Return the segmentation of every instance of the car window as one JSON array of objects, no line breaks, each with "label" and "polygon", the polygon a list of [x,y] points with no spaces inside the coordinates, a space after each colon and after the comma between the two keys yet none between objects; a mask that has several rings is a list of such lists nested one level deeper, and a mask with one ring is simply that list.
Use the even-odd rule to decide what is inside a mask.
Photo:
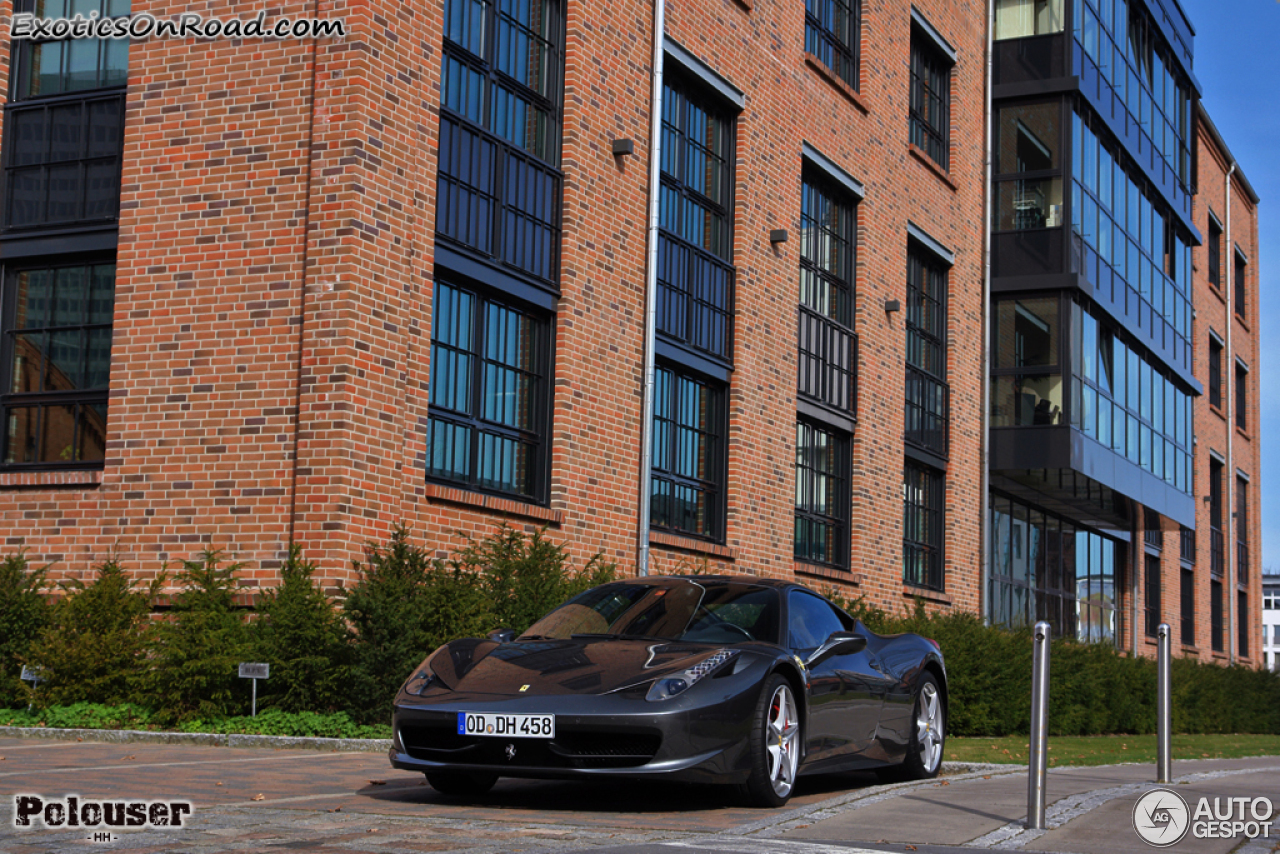
[{"label": "car window", "polygon": [[789,595],[788,622],[789,644],[791,648],[798,650],[809,650],[817,648],[834,632],[844,630],[846,627],[838,614],[830,604],[813,594],[798,590],[792,590]]}]

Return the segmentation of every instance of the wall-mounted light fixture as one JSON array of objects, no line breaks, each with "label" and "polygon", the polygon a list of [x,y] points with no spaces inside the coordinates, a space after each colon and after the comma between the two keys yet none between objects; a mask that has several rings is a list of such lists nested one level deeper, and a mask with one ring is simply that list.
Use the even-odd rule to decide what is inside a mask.
[{"label": "wall-mounted light fixture", "polygon": [[612,153],[614,157],[625,156],[630,156],[634,154],[634,141],[631,139],[614,139],[612,142]]},{"label": "wall-mounted light fixture", "polygon": [[893,299],[886,299],[884,302],[884,309],[886,313],[897,312],[901,310],[901,305],[899,300]]},{"label": "wall-mounted light fixture", "polygon": [[789,238],[788,230],[784,229],[775,229],[770,231],[769,236],[770,243],[775,245],[787,242]]}]

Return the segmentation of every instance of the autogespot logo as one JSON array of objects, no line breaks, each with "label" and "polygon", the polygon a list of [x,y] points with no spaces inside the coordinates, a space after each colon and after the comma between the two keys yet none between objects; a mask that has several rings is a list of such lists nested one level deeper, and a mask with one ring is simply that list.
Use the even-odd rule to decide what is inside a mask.
[{"label": "autogespot logo", "polygon": [[1190,825],[1190,812],[1186,801],[1177,793],[1167,789],[1158,788],[1149,791],[1139,798],[1134,807],[1132,819],[1135,830],[1144,841],[1156,847],[1166,847],[1176,844],[1184,838]]}]

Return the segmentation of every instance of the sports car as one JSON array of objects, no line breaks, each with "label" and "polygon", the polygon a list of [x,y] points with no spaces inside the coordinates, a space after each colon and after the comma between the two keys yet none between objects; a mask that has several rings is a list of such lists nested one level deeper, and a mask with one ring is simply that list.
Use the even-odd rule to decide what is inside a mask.
[{"label": "sports car", "polygon": [[423,772],[430,786],[447,795],[480,796],[502,776],[537,778],[639,777],[736,785],[753,805],[780,806],[789,800],[799,775],[871,769],[894,778],[929,778],[939,773],[945,736],[948,682],[939,644],[915,634],[878,636],[824,597],[796,583],[745,576],[639,577],[600,585],[573,598],[518,636],[510,629],[445,644],[427,658],[401,688],[395,700],[390,761],[395,768]]}]

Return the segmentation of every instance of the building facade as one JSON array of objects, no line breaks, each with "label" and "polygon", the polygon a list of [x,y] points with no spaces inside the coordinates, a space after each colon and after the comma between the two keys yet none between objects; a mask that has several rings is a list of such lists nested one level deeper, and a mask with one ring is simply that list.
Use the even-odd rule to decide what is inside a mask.
[{"label": "building facade", "polygon": [[[307,39],[8,40],[3,121],[3,368],[0,524],[7,547],[78,576],[112,553],[144,577],[209,545],[242,560],[247,584],[271,586],[292,542],[335,584],[400,521],[440,555],[502,523],[545,528],[581,563],[597,552],[626,572],[708,570],[794,576],[898,612],[916,599],[1014,624],[1049,618],[1059,632],[1150,653],[1153,625],[1181,620],[1186,653],[1254,661],[1242,628],[1257,623],[1256,417],[1256,197],[1198,105],[1190,27],[1175,0],[998,0],[992,10],[977,0],[809,0],[803,7],[732,0],[654,3],[284,0],[269,11],[274,18],[342,20],[344,36]],[[1226,262],[1216,291],[1205,274],[1207,221],[1219,221],[1245,272]],[[160,0],[98,0],[100,18],[178,14]],[[1226,404],[1205,407],[1210,339],[1224,347]],[[85,13],[84,4],[0,0],[0,12]],[[226,21],[243,14],[236,3],[211,0],[198,13]],[[1210,459],[1231,475],[1209,507]],[[1220,292],[1250,307],[1208,318]],[[987,36],[995,44],[988,123]]]},{"label": "building facade", "polygon": [[1260,642],[1264,657],[1262,664],[1273,671],[1280,671],[1280,575],[1264,575],[1262,579],[1263,591],[1262,620],[1262,632]]}]

